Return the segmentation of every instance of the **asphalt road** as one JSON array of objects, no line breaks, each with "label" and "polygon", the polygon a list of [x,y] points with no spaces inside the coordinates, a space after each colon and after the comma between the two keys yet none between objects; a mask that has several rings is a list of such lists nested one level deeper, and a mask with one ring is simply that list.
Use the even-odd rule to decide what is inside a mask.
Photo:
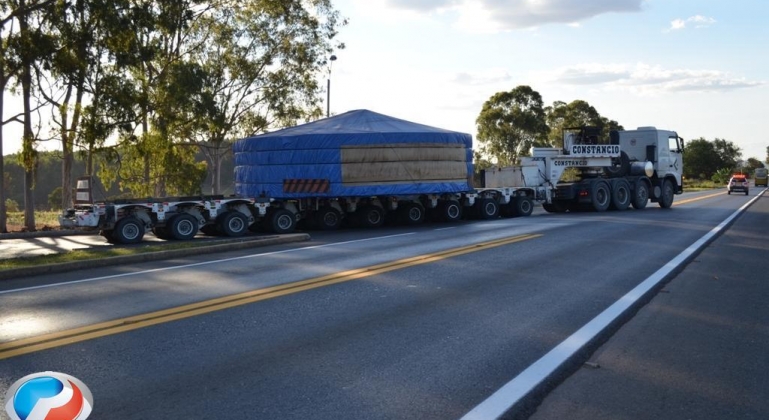
[{"label": "asphalt road", "polygon": [[[753,197],[701,194],[666,211],[652,205],[644,211],[552,215],[538,212],[530,218],[369,231],[349,231],[313,235],[312,242],[246,251],[100,269],[0,282],[0,346],[60,331],[180,306],[376,265],[380,267],[336,284],[291,291],[244,305],[234,304],[223,309],[110,334],[0,360],[0,391],[25,374],[46,370],[62,371],[78,377],[90,387],[95,399],[94,418],[132,419],[159,418],[368,418],[459,418],[683,250]],[[434,254],[474,244],[479,247],[441,257]],[[518,242],[481,246],[503,238],[518,238]],[[417,255],[433,255],[430,259],[403,261]],[[380,265],[400,261],[395,268],[383,270]]]}]

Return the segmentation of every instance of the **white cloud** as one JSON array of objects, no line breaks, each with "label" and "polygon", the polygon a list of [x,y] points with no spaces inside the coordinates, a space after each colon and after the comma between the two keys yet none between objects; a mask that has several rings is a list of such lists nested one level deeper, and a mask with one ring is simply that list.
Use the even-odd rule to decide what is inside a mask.
[{"label": "white cloud", "polygon": [[476,32],[485,32],[533,28],[551,23],[574,24],[602,14],[614,12],[640,12],[645,0],[482,0],[385,0],[387,5],[395,8],[424,13],[445,12],[449,11],[457,13],[458,27]]},{"label": "white cloud", "polygon": [[697,28],[705,28],[710,26],[716,23],[716,20],[713,18],[700,15],[695,15],[684,20],[679,18],[671,21],[670,27],[665,31],[668,32],[686,29],[685,28],[689,25],[691,25]]},{"label": "white cloud", "polygon": [[755,87],[766,85],[766,81],[758,81],[735,77],[727,73],[715,70],[667,69],[660,66],[654,66],[641,63],[635,65],[619,64],[606,65],[600,64],[582,64],[560,69],[549,75],[550,81],[565,85],[590,85],[608,90],[618,90],[631,92],[644,95],[680,91],[724,91]]}]

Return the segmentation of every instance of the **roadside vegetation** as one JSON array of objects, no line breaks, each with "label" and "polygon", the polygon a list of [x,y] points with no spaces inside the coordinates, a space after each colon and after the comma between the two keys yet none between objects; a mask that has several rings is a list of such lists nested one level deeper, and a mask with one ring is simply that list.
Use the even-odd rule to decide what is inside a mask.
[{"label": "roadside vegetation", "polygon": [[112,257],[137,255],[162,251],[196,248],[210,246],[221,241],[188,241],[186,242],[165,242],[137,247],[125,248],[111,248],[97,249],[77,250],[59,254],[54,254],[6,260],[0,260],[0,270],[5,270],[43,265],[55,264],[88,260],[100,259]]}]

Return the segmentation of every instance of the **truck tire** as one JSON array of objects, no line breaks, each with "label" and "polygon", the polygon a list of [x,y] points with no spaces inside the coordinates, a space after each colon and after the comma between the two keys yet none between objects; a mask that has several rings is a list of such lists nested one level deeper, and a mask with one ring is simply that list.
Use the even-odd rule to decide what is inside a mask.
[{"label": "truck tire", "polygon": [[228,211],[218,216],[217,219],[217,230],[226,237],[239,237],[245,235],[249,227],[247,218],[241,213],[237,211]]},{"label": "truck tire", "polygon": [[666,209],[671,207],[673,203],[674,197],[674,190],[672,182],[668,179],[664,179],[661,188],[661,194],[658,203],[659,206]]},{"label": "truck tire", "polygon": [[177,240],[190,240],[196,235],[199,229],[198,221],[194,216],[184,213],[175,215],[171,218],[168,224],[168,231],[171,237]]},{"label": "truck tire", "polygon": [[610,204],[611,200],[611,191],[608,184],[605,182],[596,182],[594,185],[591,198],[592,202],[593,209],[597,212],[602,212],[607,210]]},{"label": "truck tire", "polygon": [[384,224],[385,218],[384,210],[380,207],[373,205],[367,205],[360,208],[359,211],[360,212],[359,219],[361,226],[367,228],[376,228],[381,226]]},{"label": "truck tire", "polygon": [[118,221],[115,226],[112,236],[116,243],[123,244],[132,244],[141,242],[145,232],[144,224],[137,217],[129,216]]},{"label": "truck tire", "polygon": [[533,203],[530,197],[526,196],[521,196],[517,197],[514,197],[511,202],[513,206],[514,216],[527,217],[531,215],[533,211]]},{"label": "truck tire", "polygon": [[325,206],[319,209],[314,215],[314,221],[313,226],[321,230],[328,231],[339,229],[342,223],[342,215],[335,207]]},{"label": "truck tire", "polygon": [[438,217],[440,221],[447,222],[455,222],[461,219],[462,215],[462,210],[461,206],[459,202],[455,200],[446,200],[440,202],[436,208]]},{"label": "truck tire", "polygon": [[620,210],[618,211],[626,210],[630,206],[631,198],[630,184],[626,180],[622,179],[614,182],[612,190],[611,203],[610,208],[614,210]]},{"label": "truck tire", "polygon": [[631,202],[634,209],[639,210],[643,209],[647,206],[649,198],[649,191],[648,184],[642,180],[638,180],[635,185],[635,187]]},{"label": "truck tire", "polygon": [[477,214],[480,219],[486,220],[490,220],[498,218],[500,209],[498,203],[494,199],[490,198],[480,198],[476,203],[476,208]]},{"label": "truck tire", "polygon": [[269,226],[272,231],[277,234],[285,234],[293,232],[296,226],[296,216],[291,211],[284,209],[275,209],[268,213]]},{"label": "truck tire", "polygon": [[425,208],[419,203],[414,202],[410,202],[405,204],[402,208],[401,212],[401,220],[403,224],[410,225],[417,225],[423,223],[425,216]]}]

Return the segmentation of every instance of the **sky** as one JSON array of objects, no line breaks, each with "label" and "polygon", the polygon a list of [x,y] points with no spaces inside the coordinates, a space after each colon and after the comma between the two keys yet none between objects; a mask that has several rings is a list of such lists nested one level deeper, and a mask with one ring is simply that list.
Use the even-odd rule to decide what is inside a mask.
[{"label": "sky", "polygon": [[[331,76],[330,113],[337,114],[356,109],[366,109],[415,122],[476,135],[475,121],[485,101],[495,94],[526,84],[541,94],[546,105],[584,99],[603,116],[616,121],[628,129],[646,125],[676,131],[685,139],[727,139],[741,147],[744,160],[752,156],[764,161],[769,143],[769,62],[769,0],[332,0],[334,7],[350,21],[338,34],[347,47],[334,52],[337,58],[324,78]],[[17,123],[5,128],[4,154],[18,152],[20,132]],[[59,148],[51,142],[45,148]]]}]

